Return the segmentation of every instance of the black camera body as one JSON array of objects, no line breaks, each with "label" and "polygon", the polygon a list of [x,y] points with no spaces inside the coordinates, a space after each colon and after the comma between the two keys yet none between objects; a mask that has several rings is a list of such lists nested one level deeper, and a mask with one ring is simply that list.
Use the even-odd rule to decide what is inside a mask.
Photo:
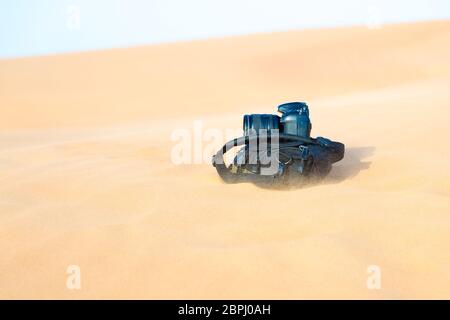
[{"label": "black camera body", "polygon": [[[314,138],[310,136],[312,127],[309,115],[309,108],[305,102],[292,102],[283,104],[278,107],[281,116],[270,114],[255,114],[245,115],[243,119],[243,127],[244,135],[229,142],[213,157],[213,163],[218,173],[225,182],[236,182],[246,180],[275,182],[284,181],[304,181],[313,177],[322,178],[330,172],[333,163],[341,160],[344,156],[345,148],[344,144],[321,137]],[[236,155],[232,164],[225,165],[223,155],[232,148],[242,146]]]}]

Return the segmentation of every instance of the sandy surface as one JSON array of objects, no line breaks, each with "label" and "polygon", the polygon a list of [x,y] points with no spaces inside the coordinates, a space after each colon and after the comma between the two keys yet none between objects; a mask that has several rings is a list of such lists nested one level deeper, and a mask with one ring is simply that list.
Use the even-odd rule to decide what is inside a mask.
[{"label": "sandy surface", "polygon": [[[450,298],[450,58],[450,21],[388,26],[378,30],[351,28],[292,32],[76,54],[0,61],[0,298]],[[279,103],[296,100],[310,103],[314,134],[345,142],[348,151],[344,160],[335,166],[329,178],[319,184],[288,190],[267,190],[251,184],[223,185],[210,163],[175,166],[171,160],[172,131],[184,128],[193,133],[194,121],[201,120],[205,129],[240,129],[242,113],[273,112]],[[70,264],[81,267],[81,290],[66,289],[66,269]],[[370,264],[381,267],[381,290],[368,290],[366,284]]]}]

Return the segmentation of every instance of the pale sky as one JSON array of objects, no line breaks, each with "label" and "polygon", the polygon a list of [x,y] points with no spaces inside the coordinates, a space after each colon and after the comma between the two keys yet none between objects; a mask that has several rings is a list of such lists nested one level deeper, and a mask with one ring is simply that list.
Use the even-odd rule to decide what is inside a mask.
[{"label": "pale sky", "polygon": [[0,0],[0,58],[15,57],[128,46],[185,40],[202,39],[212,37],[308,28],[356,25],[379,26],[389,23],[450,18],[450,0],[307,0],[119,0]]}]

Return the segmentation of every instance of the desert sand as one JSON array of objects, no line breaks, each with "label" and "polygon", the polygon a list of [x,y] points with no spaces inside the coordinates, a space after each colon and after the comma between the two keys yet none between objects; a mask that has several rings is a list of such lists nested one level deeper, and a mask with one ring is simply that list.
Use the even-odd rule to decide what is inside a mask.
[{"label": "desert sand", "polygon": [[[213,298],[330,299],[450,298],[450,45],[450,20],[384,26],[373,31],[362,27],[293,31],[120,49],[16,59],[0,60],[0,298],[175,298],[184,299]],[[249,184],[223,185],[210,163],[176,165],[171,161],[172,133],[182,128],[192,132],[194,121],[202,121],[204,128],[240,130],[244,113],[274,113],[278,104],[290,101],[307,101],[310,106],[314,134],[345,142],[348,152],[324,181],[301,188],[268,189]],[[79,265],[81,272],[81,290],[69,290],[66,286],[68,265]],[[377,265],[381,272],[381,289],[367,289],[368,266]]]}]

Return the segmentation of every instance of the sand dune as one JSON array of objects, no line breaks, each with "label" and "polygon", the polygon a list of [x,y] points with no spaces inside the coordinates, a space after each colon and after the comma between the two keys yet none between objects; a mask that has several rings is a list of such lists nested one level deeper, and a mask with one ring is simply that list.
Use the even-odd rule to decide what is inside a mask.
[{"label": "sand dune", "polygon": [[[0,61],[0,298],[443,298],[450,299],[450,148],[449,135],[450,105],[450,21],[385,26],[378,31],[358,27],[290,32],[114,50]],[[194,121],[201,120],[205,128],[240,129],[242,113],[272,113],[280,102],[306,100],[312,109],[313,133],[345,142],[348,154],[322,183],[288,190],[262,189],[252,184],[224,185],[209,163],[176,166],[171,160],[171,133],[180,127],[192,131]],[[82,290],[66,289],[67,265],[80,265]],[[381,290],[368,290],[366,284],[370,264],[381,267]]]}]

